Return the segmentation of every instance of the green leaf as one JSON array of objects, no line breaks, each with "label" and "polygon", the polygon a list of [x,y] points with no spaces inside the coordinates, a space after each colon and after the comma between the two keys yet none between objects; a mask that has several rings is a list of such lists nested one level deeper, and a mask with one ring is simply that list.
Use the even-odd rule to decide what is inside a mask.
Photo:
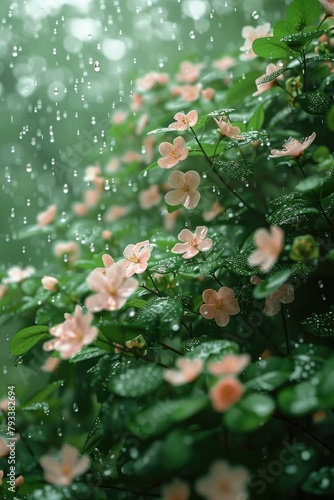
[{"label": "green leaf", "polygon": [[253,114],[247,124],[247,130],[250,131],[255,130],[259,130],[262,128],[265,118],[264,106],[262,104],[256,108]]},{"label": "green leaf", "polygon": [[[280,68],[280,69],[273,72],[268,75],[267,75],[260,80],[258,81],[258,85],[261,84],[270,82],[275,79],[286,71],[287,71],[291,68]],[[261,125],[257,128],[261,128],[262,125]]]},{"label": "green leaf", "polygon": [[321,36],[326,33],[324,30],[310,30],[308,31],[304,31],[296,33],[286,35],[281,38],[281,41],[292,47],[299,48],[301,47],[310,41],[314,39],[318,39]]},{"label": "green leaf", "polygon": [[319,213],[317,209],[312,207],[306,206],[305,207],[306,203],[301,202],[292,204],[286,204],[281,207],[268,217],[267,218],[268,223],[276,225],[293,224],[297,224],[304,221],[308,220],[313,217]]},{"label": "green leaf", "polygon": [[167,204],[167,209],[168,213],[172,213],[178,210],[184,206],[182,204],[174,205],[174,206]]},{"label": "green leaf", "polygon": [[149,364],[148,361],[145,365],[142,364],[138,366],[134,365],[130,367],[123,372],[113,376],[109,383],[109,387],[112,392],[120,396],[132,398],[139,397],[146,395],[158,388],[163,383],[162,373],[162,369],[158,366],[154,364]]},{"label": "green leaf", "polygon": [[218,160],[214,162],[217,167],[218,165],[218,172],[223,175],[235,179],[242,181],[248,180],[254,173],[254,168],[249,160],[232,160],[228,161]]},{"label": "green leaf", "polygon": [[189,447],[189,437],[192,437],[179,430],[175,430],[168,434],[165,438],[163,442],[162,455],[162,460],[164,468],[168,470],[176,470],[184,465],[188,461],[191,456],[192,450],[190,445]]},{"label": "green leaf", "polygon": [[56,390],[63,385],[63,381],[62,380],[58,380],[49,384],[45,387],[39,391],[27,401],[24,405],[23,409],[30,409],[29,407],[36,404],[37,403],[42,403],[47,401],[54,392]]},{"label": "green leaf", "polygon": [[150,267],[150,271],[156,272],[160,274],[167,274],[178,270],[181,262],[182,262],[181,257],[177,256],[178,257],[173,257],[165,259],[161,259],[160,261],[156,262],[153,263]]},{"label": "green leaf", "polygon": [[324,178],[315,175],[306,178],[299,182],[295,188],[298,191],[302,193],[311,192],[316,189],[322,186],[323,182],[324,182]]},{"label": "green leaf", "polygon": [[323,409],[333,408],[334,404],[334,359],[333,357],[325,363],[321,371],[318,381],[318,389],[317,393],[320,403],[320,408]]},{"label": "green leaf", "polygon": [[85,346],[76,354],[72,356],[69,360],[70,363],[74,363],[87,360],[93,358],[107,354],[105,350],[98,347],[90,346]]},{"label": "green leaf", "polygon": [[331,108],[332,101],[329,96],[325,93],[321,91],[314,91],[310,92],[304,93],[294,98],[300,105],[305,112],[312,115],[316,115],[325,116]]},{"label": "green leaf", "polygon": [[224,267],[237,274],[243,276],[250,276],[254,275],[254,267],[249,264],[249,252],[243,252],[228,258],[224,262]]},{"label": "green leaf", "polygon": [[49,327],[45,325],[41,325],[37,326],[34,326],[23,329],[16,333],[13,338],[10,345],[10,350],[13,355],[18,356],[26,354],[29,351],[36,345],[41,342],[50,338]]},{"label": "green leaf", "polygon": [[301,322],[301,326],[308,332],[314,335],[319,336],[329,337],[334,335],[334,311],[330,311],[326,313],[320,314],[313,313],[310,317]]},{"label": "green leaf", "polygon": [[198,412],[205,407],[208,403],[207,397],[203,396],[199,397],[184,398],[175,400],[167,400],[156,402],[143,409],[132,416],[128,422],[128,426],[131,432],[140,438],[144,439],[148,437],[156,436],[162,433],[172,426],[177,422],[185,420]]},{"label": "green leaf", "polygon": [[226,426],[231,430],[235,432],[250,432],[262,426],[269,418],[274,409],[275,405],[273,399],[267,395],[263,394],[248,394],[242,398],[239,402],[227,411],[224,415],[223,419]]},{"label": "green leaf", "polygon": [[314,411],[319,407],[319,400],[317,396],[317,388],[315,383],[316,379],[311,379],[307,381],[302,382],[291,387],[284,388],[278,395],[278,402],[279,406],[286,414],[294,416],[302,416]]},{"label": "green leaf", "polygon": [[256,131],[258,130],[251,130],[253,131],[243,132],[241,133],[242,139],[230,139],[226,147],[226,150],[230,149],[234,147],[239,147],[259,141],[263,142],[263,141],[267,139],[268,135],[268,133],[264,130]]},{"label": "green leaf", "polygon": [[232,341],[226,340],[215,340],[208,342],[204,342],[199,345],[195,346],[191,351],[186,354],[187,358],[194,359],[198,359],[207,360],[209,357],[211,362],[212,361],[220,360],[228,354],[236,354],[239,352],[239,348],[238,344]]},{"label": "green leaf", "polygon": [[159,128],[148,132],[147,135],[158,134],[163,133],[167,133],[167,132],[171,133],[173,131],[168,128]]},{"label": "green leaf", "polygon": [[258,361],[249,365],[247,368],[243,377],[243,382],[246,389],[270,391],[274,390],[288,381],[294,369],[293,363],[291,359],[284,359],[274,356],[272,356],[267,359]]},{"label": "green leaf", "polygon": [[283,284],[285,283],[287,279],[291,276],[292,270],[289,269],[285,270],[279,271],[265,279],[257,286],[254,288],[253,293],[254,298],[258,299],[262,299],[273,293],[276,290]]},{"label": "green leaf", "polygon": [[161,298],[159,297],[146,304],[147,305],[140,310],[139,322],[152,333],[169,334],[178,330],[183,314],[183,307],[180,301],[170,298]]},{"label": "green leaf", "polygon": [[319,15],[319,8],[320,6],[318,0],[293,0],[289,6],[287,10],[286,18],[288,23],[294,26],[298,31],[302,31],[306,27],[312,25],[314,21],[316,21]]},{"label": "green leaf", "polygon": [[312,472],[306,481],[301,487],[304,492],[309,493],[316,496],[334,496],[334,466],[324,466],[319,469]]},{"label": "green leaf", "polygon": [[286,58],[290,55],[295,56],[295,51],[290,48],[286,43],[282,42],[280,38],[272,36],[274,37],[263,37],[255,39],[252,45],[252,48],[255,54],[262,57],[267,58],[275,59]]}]

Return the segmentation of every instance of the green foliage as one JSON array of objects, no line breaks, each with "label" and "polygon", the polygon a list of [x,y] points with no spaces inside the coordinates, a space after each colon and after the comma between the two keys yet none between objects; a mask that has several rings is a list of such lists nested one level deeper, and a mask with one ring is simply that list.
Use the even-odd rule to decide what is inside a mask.
[{"label": "green foliage", "polygon": [[14,337],[11,342],[11,354],[18,356],[23,355],[30,351],[34,346],[43,341],[50,338],[49,327],[42,325],[25,328],[16,333]]}]

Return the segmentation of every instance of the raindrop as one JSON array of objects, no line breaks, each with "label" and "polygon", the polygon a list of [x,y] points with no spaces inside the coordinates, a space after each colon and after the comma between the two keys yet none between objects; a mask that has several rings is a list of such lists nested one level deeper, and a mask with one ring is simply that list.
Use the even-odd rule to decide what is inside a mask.
[{"label": "raindrop", "polygon": [[77,403],[74,403],[73,406],[73,410],[74,412],[78,412],[79,408]]},{"label": "raindrop", "polygon": [[253,11],[252,13],[252,17],[256,20],[259,19],[259,15],[257,11]]},{"label": "raindrop", "polygon": [[100,67],[100,63],[97,61],[95,61],[93,67],[95,72],[99,72],[101,68]]}]

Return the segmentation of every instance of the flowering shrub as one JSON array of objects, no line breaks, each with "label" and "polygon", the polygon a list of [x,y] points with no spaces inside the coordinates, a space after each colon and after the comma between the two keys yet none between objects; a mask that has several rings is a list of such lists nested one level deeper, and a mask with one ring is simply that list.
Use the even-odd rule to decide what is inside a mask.
[{"label": "flowering shrub", "polygon": [[[280,498],[291,493],[296,497],[334,496],[333,439],[334,375],[332,280],[333,264],[334,157],[332,152],[334,124],[333,87],[334,53],[331,44],[333,1],[291,0],[284,21],[243,29],[244,42],[238,62],[232,55],[215,62],[182,61],[173,76],[155,72],[138,77],[129,115],[117,109],[109,132],[115,145],[112,157],[96,157],[96,165],[88,166],[82,178],[86,191],[64,223],[54,204],[38,216],[36,225],[21,232],[20,239],[47,233],[55,235],[54,259],[47,269],[11,267],[2,279],[0,304],[3,310],[3,323],[21,316],[27,326],[13,336],[10,351],[27,370],[21,387],[17,387],[16,422],[18,435],[15,485],[17,498],[112,498],[215,499]],[[0,404],[0,482],[5,493],[9,491],[6,433],[9,406]],[[26,399],[25,388],[34,371],[48,378],[43,389]]]}]

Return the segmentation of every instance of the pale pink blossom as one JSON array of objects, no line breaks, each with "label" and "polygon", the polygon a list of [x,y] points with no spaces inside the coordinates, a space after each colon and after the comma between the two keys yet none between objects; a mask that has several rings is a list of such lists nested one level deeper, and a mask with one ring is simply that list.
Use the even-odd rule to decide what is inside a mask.
[{"label": "pale pink blossom", "polygon": [[149,209],[160,204],[161,198],[161,194],[159,190],[159,186],[157,184],[153,184],[153,185],[146,189],[141,191],[139,195],[139,204],[142,209]]},{"label": "pale pink blossom", "polygon": [[110,173],[113,173],[117,171],[120,165],[120,161],[119,158],[115,157],[109,161],[105,167],[105,170]]},{"label": "pale pink blossom", "polygon": [[101,273],[104,275],[106,275],[106,270],[112,267],[115,263],[114,259],[108,254],[104,254],[102,257],[102,260],[104,267],[98,267],[93,270],[93,272],[96,272]]},{"label": "pale pink blossom", "polygon": [[203,212],[203,219],[207,222],[211,221],[224,211],[224,207],[220,205],[218,201],[215,201],[209,210],[205,212]]},{"label": "pale pink blossom", "polygon": [[188,500],[190,497],[190,489],[188,484],[178,479],[173,479],[173,481],[167,485],[164,486],[161,491],[162,496],[161,500]]},{"label": "pale pink blossom", "polygon": [[39,227],[43,227],[53,222],[55,219],[57,215],[57,207],[55,204],[51,204],[45,211],[38,214],[37,217],[37,224]]},{"label": "pale pink blossom", "polygon": [[44,343],[43,348],[45,351],[58,350],[62,359],[68,359],[81,350],[84,346],[93,342],[98,334],[98,330],[95,326],[91,326],[93,315],[89,312],[84,315],[80,306],[76,304],[74,314],[64,313],[65,321],[51,328],[49,333],[56,338]]},{"label": "pale pink blossom", "polygon": [[257,249],[249,256],[249,263],[253,266],[259,266],[262,271],[266,272],[270,270],[272,266],[276,263],[284,247],[284,231],[278,226],[271,226],[269,232],[266,228],[261,228],[256,231],[254,235],[254,239]]},{"label": "pale pink blossom", "polygon": [[235,297],[234,291],[230,287],[223,286],[217,291],[210,289],[206,289],[202,294],[202,298],[204,302],[201,306],[199,311],[202,316],[207,319],[214,319],[219,327],[224,327],[228,324],[230,319],[229,316],[239,314],[240,309],[238,301]]},{"label": "pale pink blossom", "polygon": [[204,100],[213,100],[215,98],[215,94],[216,94],[214,89],[210,87],[207,87],[201,91],[201,94]]},{"label": "pale pink blossom", "polygon": [[166,231],[172,231],[174,228],[177,220],[181,214],[181,209],[178,209],[172,212],[165,211],[163,214],[163,224]]},{"label": "pale pink blossom", "polygon": [[192,110],[186,114],[179,112],[174,115],[175,122],[174,122],[169,125],[169,129],[172,130],[182,131],[186,130],[190,127],[191,127],[195,126],[198,121],[198,114],[196,110]]},{"label": "pale pink blossom", "polygon": [[309,147],[312,144],[316,137],[316,133],[314,132],[308,137],[307,137],[301,142],[294,138],[290,137],[283,145],[281,150],[277,150],[275,149],[271,150],[270,158],[273,158],[285,156],[289,156],[295,158],[303,155],[305,149]]},{"label": "pale pink blossom", "polygon": [[329,15],[334,16],[334,0],[319,0],[319,1]]},{"label": "pale pink blossom", "polygon": [[218,60],[213,62],[213,66],[217,69],[221,71],[225,71],[229,69],[234,66],[236,62],[235,58],[229,56],[225,56]]},{"label": "pale pink blossom", "polygon": [[117,124],[121,124],[125,122],[128,116],[128,114],[126,111],[122,110],[119,110],[114,112],[112,118],[112,122],[117,125]]},{"label": "pale pink blossom", "polygon": [[244,387],[236,378],[232,377],[221,378],[210,390],[209,395],[212,404],[214,408],[218,412],[224,412],[226,411],[240,400],[245,391]]},{"label": "pale pink blossom", "polygon": [[146,125],[148,124],[149,120],[149,115],[146,113],[145,113],[141,115],[137,123],[136,127],[135,132],[137,135],[141,135]]},{"label": "pale pink blossom", "polygon": [[7,277],[3,278],[2,281],[3,284],[18,283],[19,283],[28,278],[35,272],[35,268],[31,266],[29,266],[25,268],[24,269],[18,266],[13,266],[9,268],[7,273]]},{"label": "pale pink blossom", "polygon": [[125,277],[128,278],[134,274],[141,274],[147,269],[148,263],[153,247],[149,244],[149,240],[145,240],[136,244],[128,244],[123,253],[125,260],[121,260],[121,264],[125,272]]},{"label": "pale pink blossom", "polygon": [[79,202],[72,204],[72,209],[74,214],[81,217],[86,216],[89,210],[88,206],[85,203]]},{"label": "pale pink blossom", "polygon": [[232,467],[226,462],[222,460],[219,460],[212,464],[208,475],[196,481],[196,491],[208,500],[247,500],[249,497],[247,493],[248,471],[242,466]]},{"label": "pale pink blossom", "polygon": [[173,85],[170,90],[170,93],[171,97],[177,97],[181,95],[181,92],[182,86],[177,85]]},{"label": "pale pink blossom", "polygon": [[192,170],[184,173],[176,170],[170,174],[168,181],[169,185],[174,189],[166,194],[164,198],[167,204],[174,206],[181,204],[188,209],[192,209],[196,207],[200,200],[200,194],[197,190],[200,182],[200,177],[197,171]]},{"label": "pale pink blossom", "polygon": [[[271,294],[265,298],[265,303],[263,311],[266,316],[273,316],[277,314],[281,309],[281,303],[285,304],[293,302],[295,297],[293,284],[288,283],[283,284],[276,290]],[[251,283],[255,285],[259,285],[262,281],[258,276],[251,276]]]},{"label": "pale pink blossom", "polygon": [[182,243],[178,243],[173,247],[171,251],[178,254],[185,254],[181,256],[186,259],[190,259],[196,255],[201,251],[207,251],[211,249],[213,243],[211,239],[205,237],[209,229],[205,226],[197,226],[194,234],[188,229],[184,229],[178,234],[178,238]]},{"label": "pale pink blossom", "polygon": [[99,186],[93,189],[89,189],[84,192],[84,200],[85,204],[89,207],[94,207],[100,201],[102,194],[102,185]]},{"label": "pale pink blossom", "polygon": [[192,382],[194,380],[200,375],[203,369],[203,361],[200,359],[195,359],[193,360],[185,358],[180,358],[175,362],[179,370],[175,370],[169,369],[165,370],[163,374],[163,378],[172,385],[177,386]]},{"label": "pale pink blossom", "polygon": [[129,150],[128,150],[121,158],[123,162],[127,164],[139,161],[143,160],[141,154],[135,151]]},{"label": "pale pink blossom", "polygon": [[53,251],[55,256],[57,257],[61,257],[65,255],[69,256],[68,257],[68,260],[73,262],[74,261],[78,258],[80,252],[80,248],[78,244],[74,241],[71,241],[67,242],[57,242],[54,246]]},{"label": "pale pink blossom", "polygon": [[39,462],[44,470],[44,478],[48,483],[65,487],[70,485],[77,476],[79,476],[88,470],[90,466],[90,461],[87,455],[83,455],[80,459],[79,456],[78,450],[72,446],[68,445],[63,445],[60,451],[60,460],[57,459],[50,455],[45,455],[40,458]]},{"label": "pale pink blossom", "polygon": [[0,458],[6,457],[9,453],[10,449],[8,446],[8,441],[5,437],[1,437],[0,435]]},{"label": "pale pink blossom", "polygon": [[129,208],[125,206],[116,205],[112,205],[106,212],[104,216],[104,220],[107,222],[112,222],[119,219],[124,216],[129,212]]},{"label": "pale pink blossom", "polygon": [[101,177],[101,167],[99,166],[89,166],[85,168],[85,172],[84,181],[86,182],[90,182],[94,184],[98,187],[102,187],[104,183],[104,179],[105,178]]},{"label": "pale pink blossom", "polygon": [[103,230],[101,234],[103,239],[106,240],[110,240],[112,236],[112,232],[109,230]]},{"label": "pale pink blossom", "polygon": [[215,376],[224,375],[235,375],[241,373],[246,367],[249,363],[251,359],[249,354],[244,354],[238,355],[228,354],[220,361],[215,362],[211,363],[208,367],[209,372]]},{"label": "pale pink blossom", "polygon": [[121,309],[130,295],[134,292],[138,285],[137,280],[125,277],[125,271],[121,264],[117,263],[106,269],[105,274],[94,271],[91,272],[87,279],[87,282],[92,291],[96,291],[97,293],[87,298],[85,302],[86,307],[91,311],[96,312],[103,310],[114,311]]},{"label": "pale pink blossom", "polygon": [[179,90],[179,94],[181,97],[185,102],[193,102],[197,100],[199,98],[201,90],[201,86],[200,84],[196,84],[194,85],[185,85],[180,87]]},{"label": "pale pink blossom", "polygon": [[146,165],[152,163],[154,156],[154,147],[156,142],[154,137],[152,136],[147,136],[143,141],[143,149],[144,161]]},{"label": "pale pink blossom", "polygon": [[180,70],[178,74],[176,76],[177,80],[182,82],[189,83],[193,83],[197,81],[200,75],[200,72],[204,64],[200,63],[194,64],[189,61],[183,61],[180,65]]},{"label": "pale pink blossom", "polygon": [[149,90],[153,88],[158,85],[166,85],[169,81],[169,77],[167,73],[150,72],[146,75],[136,80],[137,87],[141,90],[144,91]]},{"label": "pale pink blossom", "polygon": [[278,85],[278,81],[284,76],[280,75],[274,79],[266,83],[258,83],[264,78],[274,72],[280,69],[281,69],[282,65],[280,64],[276,65],[272,63],[270,63],[266,68],[266,73],[261,76],[257,78],[255,82],[257,86],[257,91],[251,95],[256,96],[257,96]]},{"label": "pale pink blossom", "polygon": [[240,134],[240,128],[235,126],[233,126],[227,122],[227,118],[224,116],[219,119],[218,121],[215,117],[213,117],[215,121],[219,128],[220,134],[223,136],[225,136],[236,139],[242,139],[242,137]]},{"label": "pale pink blossom", "polygon": [[42,283],[43,288],[46,290],[53,292],[57,291],[58,287],[59,280],[51,276],[44,276],[41,281]]},{"label": "pale pink blossom", "polygon": [[24,483],[24,477],[21,475],[19,476],[15,479],[15,487],[17,491],[20,487],[22,487]]},{"label": "pale pink blossom", "polygon": [[46,373],[53,373],[57,368],[60,362],[60,359],[55,357],[48,357],[45,361],[43,365],[41,367],[41,371],[45,372]]},{"label": "pale pink blossom", "polygon": [[270,32],[271,28],[270,23],[266,23],[263,25],[258,26],[254,28],[250,26],[245,26],[242,30],[242,36],[245,40],[244,44],[240,49],[243,53],[240,57],[241,60],[250,60],[255,58],[256,56],[252,48],[253,41],[258,38],[273,36]]},{"label": "pale pink blossom", "polygon": [[0,485],[1,487],[3,483],[4,471],[2,470],[0,470]]},{"label": "pale pink blossom", "polygon": [[131,105],[131,110],[135,112],[137,111],[143,106],[144,102],[144,97],[139,94],[134,92],[131,97],[132,102]]},{"label": "pale pink blossom", "polygon": [[185,160],[188,156],[189,148],[185,147],[185,141],[182,136],[178,136],[173,140],[173,144],[166,142],[162,142],[159,147],[159,152],[163,157],[158,160],[159,167],[168,169],[173,167],[181,161]]},{"label": "pale pink blossom", "polygon": [[8,288],[4,284],[0,284],[0,300],[6,295]]},{"label": "pale pink blossom", "polygon": [[7,412],[8,410],[8,404],[10,403],[9,399],[5,398],[6,399],[1,399],[0,402],[0,410],[3,412]]}]

